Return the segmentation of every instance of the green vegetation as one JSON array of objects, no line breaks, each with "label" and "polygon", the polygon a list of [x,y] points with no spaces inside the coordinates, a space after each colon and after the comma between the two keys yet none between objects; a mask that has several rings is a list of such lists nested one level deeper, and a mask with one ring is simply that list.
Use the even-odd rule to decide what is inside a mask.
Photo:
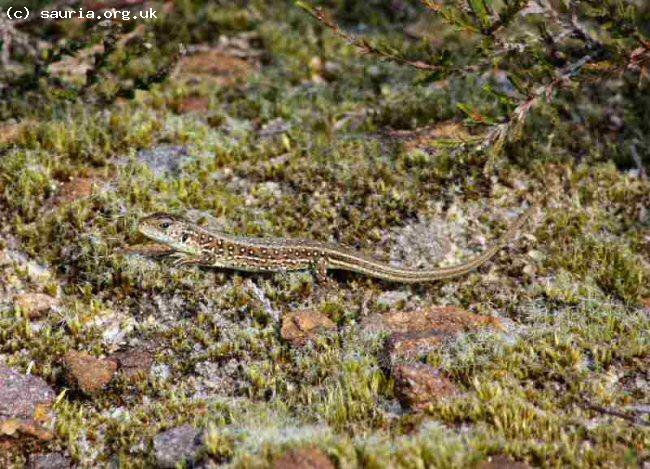
[{"label": "green vegetation", "polygon": [[[61,358],[71,349],[102,357],[123,348],[153,348],[154,368],[148,376],[116,377],[104,391],[89,398],[67,390],[55,405],[54,440],[41,444],[41,451],[65,451],[84,468],[116,462],[126,467],[150,467],[155,461],[153,437],[184,422],[206,430],[205,458],[239,467],[263,467],[292,447],[319,447],[340,467],[468,467],[499,454],[537,466],[637,467],[650,458],[648,417],[641,423],[598,412],[595,406],[629,413],[648,402],[650,263],[650,182],[643,175],[650,160],[648,57],[629,55],[648,44],[648,7],[642,2],[578,2],[575,12],[599,46],[579,37],[558,45],[556,64],[546,55],[543,14],[521,15],[526,2],[504,2],[503,16],[488,15],[489,2],[472,1],[459,18],[452,7],[437,15],[432,2],[319,2],[333,17],[330,27],[288,1],[204,2],[184,0],[139,31],[132,25],[109,34],[137,34],[103,56],[90,48],[106,46],[106,31],[94,36],[77,24],[35,25],[27,33],[47,37],[59,46],[82,40],[68,56],[93,63],[98,73],[65,77],[49,58],[12,57],[25,74],[40,60],[39,78],[20,94],[0,86],[0,252],[19,252],[49,273],[43,278],[20,262],[0,263],[0,362],[42,377],[59,393],[67,388]],[[155,211],[172,211],[246,235],[302,237],[345,243],[412,266],[443,259],[423,259],[400,239],[406,228],[421,221],[449,236],[455,251],[466,255],[502,233],[511,211],[519,211],[525,200],[542,208],[521,237],[485,268],[457,280],[421,286],[392,285],[345,273],[334,275],[336,288],[323,292],[308,273],[256,275],[183,267],[123,250],[143,240],[134,231],[139,216]],[[425,357],[460,387],[461,395],[434,403],[422,414],[398,412],[393,380],[380,361],[383,339],[364,332],[358,323],[365,316],[387,310],[377,299],[387,290],[404,292],[410,306],[451,305],[502,318],[510,325],[502,332],[463,335]],[[281,315],[301,309],[320,310],[339,327],[300,349],[284,341],[264,299]],[[59,296],[61,308],[32,321],[12,307],[11,294],[25,290]],[[551,82],[558,69],[579,59],[586,46],[603,57],[543,99],[534,90]],[[513,23],[515,39],[537,37],[534,42],[493,62],[495,32]],[[218,51],[198,64],[176,55],[179,43]],[[364,54],[337,34],[338,25],[372,48]],[[10,462],[19,467],[28,458],[22,446],[8,449]],[[454,69],[487,63],[487,68],[458,74]],[[535,98],[524,118],[512,114]],[[408,61],[433,64],[436,70],[409,66]]]}]

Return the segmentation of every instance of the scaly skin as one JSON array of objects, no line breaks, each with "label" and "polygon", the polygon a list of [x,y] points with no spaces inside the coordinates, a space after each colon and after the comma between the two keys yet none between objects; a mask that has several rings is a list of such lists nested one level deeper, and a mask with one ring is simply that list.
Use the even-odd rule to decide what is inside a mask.
[{"label": "scaly skin", "polygon": [[319,280],[327,280],[326,272],[331,269],[348,270],[383,280],[406,283],[428,282],[462,276],[485,263],[513,238],[533,211],[532,206],[502,235],[497,242],[482,253],[459,265],[427,270],[420,270],[396,267],[381,262],[344,247],[312,240],[298,239],[242,237],[204,229],[180,217],[164,213],[155,213],[140,220],[138,230],[146,237],[170,247],[178,259],[177,264],[194,264],[252,272],[270,272],[304,270],[314,270]]}]

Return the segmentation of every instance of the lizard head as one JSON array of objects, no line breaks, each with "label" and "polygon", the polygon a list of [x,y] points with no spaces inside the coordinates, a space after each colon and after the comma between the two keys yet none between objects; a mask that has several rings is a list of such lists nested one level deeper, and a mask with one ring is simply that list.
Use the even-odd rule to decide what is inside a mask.
[{"label": "lizard head", "polygon": [[200,248],[197,244],[193,242],[197,237],[196,229],[192,223],[180,217],[164,213],[155,213],[140,219],[138,226],[138,231],[149,239],[166,245],[177,251],[195,255],[200,253]]}]

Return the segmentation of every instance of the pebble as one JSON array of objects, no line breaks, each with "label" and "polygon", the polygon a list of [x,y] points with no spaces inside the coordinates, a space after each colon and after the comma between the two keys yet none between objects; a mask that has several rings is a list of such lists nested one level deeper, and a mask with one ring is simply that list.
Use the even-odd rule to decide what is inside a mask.
[{"label": "pebble", "polygon": [[204,446],[201,432],[190,425],[186,424],[163,432],[154,437],[153,443],[157,465],[161,468],[174,468],[183,463],[194,463]]},{"label": "pebble", "polygon": [[71,467],[70,459],[60,453],[52,452],[53,453],[39,454],[34,454],[30,456],[28,469],[67,469]]},{"label": "pebble", "polygon": [[41,317],[46,312],[54,308],[58,305],[58,300],[55,298],[45,294],[39,293],[27,293],[23,294],[15,295],[13,302],[15,308],[19,309],[30,319],[35,319]]},{"label": "pebble", "polygon": [[50,409],[55,397],[55,392],[43,379],[35,376],[22,374],[1,364],[0,365],[0,435],[28,435],[44,441],[52,439],[53,434],[46,426],[51,418]]},{"label": "pebble", "polygon": [[87,394],[91,394],[96,393],[105,387],[111,380],[117,369],[117,364],[114,360],[96,358],[84,352],[69,351],[63,358],[67,373],[67,380],[69,384]]},{"label": "pebble", "polygon": [[293,449],[286,452],[278,459],[273,463],[273,469],[335,469],[335,467],[327,455],[317,448],[303,448],[299,449]]},{"label": "pebble", "polygon": [[471,332],[490,327],[502,329],[504,325],[496,318],[474,314],[456,307],[434,306],[429,308],[410,311],[394,311],[382,314],[375,314],[367,317],[361,323],[361,328],[370,333],[388,332],[389,335],[384,347],[382,360],[389,366],[399,361],[413,361],[437,348],[443,341],[464,332]]},{"label": "pebble", "polygon": [[395,383],[396,396],[404,408],[419,411],[424,410],[432,403],[443,398],[455,395],[458,391],[454,383],[440,374],[438,370],[426,364],[420,363],[414,363],[410,364],[403,364],[396,366],[393,372]]},{"label": "pebble", "polygon": [[119,368],[119,372],[130,378],[140,375],[147,376],[152,368],[153,361],[153,357],[148,351],[139,349],[132,349],[115,353],[110,356],[110,359],[116,362]]},{"label": "pebble", "polygon": [[323,314],[313,311],[299,311],[286,316],[282,318],[281,337],[295,346],[302,346],[322,333],[336,329],[336,324]]}]

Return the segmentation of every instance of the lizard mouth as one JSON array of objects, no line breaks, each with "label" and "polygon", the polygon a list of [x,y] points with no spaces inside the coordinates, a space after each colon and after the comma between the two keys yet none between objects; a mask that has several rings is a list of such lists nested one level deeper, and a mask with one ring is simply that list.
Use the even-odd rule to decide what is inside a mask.
[{"label": "lizard mouth", "polygon": [[198,254],[199,250],[193,247],[187,243],[188,238],[184,233],[179,240],[162,232],[158,229],[148,226],[145,224],[140,224],[138,228],[139,233],[156,242],[161,243],[171,248],[175,251],[181,252],[194,255]]}]

